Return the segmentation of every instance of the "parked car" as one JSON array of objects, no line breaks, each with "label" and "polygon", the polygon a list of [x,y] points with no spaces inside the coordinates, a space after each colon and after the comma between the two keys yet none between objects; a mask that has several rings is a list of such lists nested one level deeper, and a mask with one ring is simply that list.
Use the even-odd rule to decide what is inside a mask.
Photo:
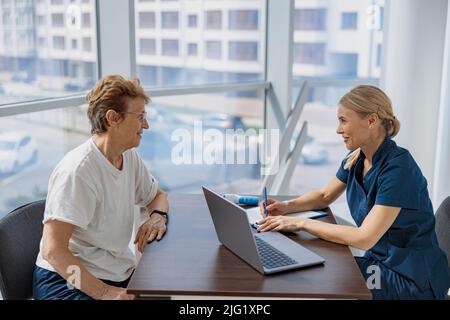
[{"label": "parked car", "polygon": [[211,113],[204,115],[201,119],[205,128],[229,129],[241,129],[245,130],[245,126],[240,116],[230,114],[222,113]]},{"label": "parked car", "polygon": [[29,82],[30,80],[27,72],[25,71],[17,71],[12,74],[11,79],[14,82]]},{"label": "parked car", "polygon": [[151,125],[157,123],[161,123],[173,125],[188,125],[178,117],[177,117],[175,113],[169,110],[163,106],[156,104],[151,104],[146,110],[147,114],[147,118],[151,127]]},{"label": "parked car", "polygon": [[82,91],[84,90],[84,86],[80,83],[75,81],[73,81],[66,83],[64,86],[64,90],[69,91],[77,92],[78,91]]},{"label": "parked car", "polygon": [[[312,136],[307,135],[305,143],[303,146],[299,161],[304,164],[311,165],[319,165],[324,164],[328,162],[328,158],[329,156],[326,147],[321,144],[316,142]],[[295,145],[296,141],[294,137],[297,135],[293,135],[295,136],[291,139],[291,151]]]},{"label": "parked car", "polygon": [[38,153],[36,144],[30,133],[19,131],[13,131],[7,132],[0,133],[0,173],[1,175],[13,173],[18,171],[37,160]]},{"label": "parked car", "polygon": [[[139,152],[149,168],[159,182],[162,188],[167,191],[206,184],[210,185],[224,182],[228,182],[243,178],[252,179],[259,179],[260,164],[206,164],[204,160],[199,163],[195,163],[195,159],[202,159],[206,148],[209,150],[222,150],[224,146],[221,141],[213,141],[200,143],[195,143],[191,140],[190,152],[187,156],[191,159],[191,164],[175,164],[172,158],[172,150],[179,145],[180,141],[172,141],[172,133],[177,129],[182,129],[191,134],[193,139],[193,128],[192,123],[187,123],[179,119],[177,116],[161,106],[153,105],[147,108],[147,116],[149,123],[150,129],[144,132],[139,148]],[[225,162],[228,151],[235,154],[248,151],[248,146],[245,142],[239,141],[236,144],[236,150],[224,150],[222,155]],[[203,131],[212,127],[204,124]],[[213,143],[218,143],[215,149]],[[230,158],[234,158],[232,154]]]}]

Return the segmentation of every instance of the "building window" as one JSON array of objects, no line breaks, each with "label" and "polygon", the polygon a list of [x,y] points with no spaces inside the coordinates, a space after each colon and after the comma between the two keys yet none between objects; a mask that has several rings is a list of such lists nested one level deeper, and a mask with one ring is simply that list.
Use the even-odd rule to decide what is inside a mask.
[{"label": "building window", "polygon": [[205,42],[206,52],[206,58],[210,59],[214,59],[219,60],[222,58],[222,45],[220,41],[207,41]]},{"label": "building window", "polygon": [[324,65],[325,61],[325,43],[295,43],[294,48],[294,62],[296,63],[303,64]]},{"label": "building window", "polygon": [[37,24],[38,26],[42,26],[45,25],[45,16],[41,15],[37,15]]},{"label": "building window", "polygon": [[229,10],[229,30],[258,30],[258,10]]},{"label": "building window", "polygon": [[356,30],[357,28],[357,24],[358,16],[357,12],[343,12],[341,16],[341,29],[344,30]]},{"label": "building window", "polygon": [[83,37],[82,41],[82,45],[83,51],[89,52],[92,51],[91,38],[89,37]]},{"label": "building window", "polygon": [[145,55],[156,55],[156,44],[155,39],[141,39],[139,40],[140,48],[140,54]]},{"label": "building window", "polygon": [[381,44],[377,44],[376,55],[376,65],[378,68],[381,64],[382,45]]},{"label": "building window", "polygon": [[82,16],[82,27],[85,28],[90,28],[91,26],[91,18],[90,13],[86,12],[88,13],[83,13]]},{"label": "building window", "polygon": [[326,31],[326,15],[327,9],[296,9],[295,12],[294,25],[295,23],[295,30]]},{"label": "building window", "polygon": [[193,14],[189,14],[191,15],[188,15],[188,27],[194,28],[197,27],[197,15]]},{"label": "building window", "polygon": [[59,5],[63,4],[63,0],[51,0],[51,4],[54,5]]},{"label": "building window", "polygon": [[384,20],[384,7],[381,6],[379,9],[380,11],[380,17],[379,30],[383,30]]},{"label": "building window", "polygon": [[78,49],[78,43],[77,39],[72,39],[71,42],[71,48],[74,50]]},{"label": "building window", "polygon": [[206,29],[219,30],[222,28],[222,12],[220,11],[206,11],[205,27]]},{"label": "building window", "polygon": [[139,12],[139,28],[144,29],[154,29],[155,27],[155,13],[153,12]]},{"label": "building window", "polygon": [[174,12],[162,12],[161,15],[161,27],[164,29],[177,29],[178,27],[178,12],[172,11]]},{"label": "building window", "polygon": [[167,39],[163,39],[161,43],[162,45],[162,55],[165,56],[179,56],[179,44],[178,40]]},{"label": "building window", "polygon": [[59,50],[64,50],[65,48],[65,37],[63,36],[53,36],[53,48]]},{"label": "building window", "polygon": [[248,61],[258,61],[258,42],[236,41],[229,41],[229,60]]},{"label": "building window", "polygon": [[198,47],[197,43],[188,43],[188,56],[197,56],[198,54]]},{"label": "building window", "polygon": [[39,37],[38,40],[39,47],[43,48],[46,47],[47,43],[46,45],[46,38],[42,37]]},{"label": "building window", "polygon": [[60,13],[55,13],[51,15],[51,23],[52,27],[64,27],[64,15]]}]

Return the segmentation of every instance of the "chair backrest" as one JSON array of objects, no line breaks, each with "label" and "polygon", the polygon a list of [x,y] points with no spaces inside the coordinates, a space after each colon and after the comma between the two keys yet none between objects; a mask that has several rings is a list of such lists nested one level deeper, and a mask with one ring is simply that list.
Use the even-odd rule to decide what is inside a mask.
[{"label": "chair backrest", "polygon": [[43,228],[42,222],[45,208],[45,200],[40,200],[20,207],[11,212],[0,221],[0,288],[3,299],[9,300],[24,299],[29,299],[32,295],[32,280],[36,257],[39,251],[40,240],[42,236]]},{"label": "chair backrest", "polygon": [[450,268],[450,196],[443,201],[436,212],[436,226],[435,228],[440,248],[446,253],[449,264],[449,270]]}]

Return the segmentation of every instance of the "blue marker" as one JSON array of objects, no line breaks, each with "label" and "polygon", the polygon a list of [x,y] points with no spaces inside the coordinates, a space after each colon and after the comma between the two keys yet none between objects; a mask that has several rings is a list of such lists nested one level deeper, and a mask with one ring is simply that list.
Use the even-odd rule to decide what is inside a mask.
[{"label": "blue marker", "polygon": [[264,217],[267,217],[268,216],[267,205],[267,189],[268,188],[264,187]]}]

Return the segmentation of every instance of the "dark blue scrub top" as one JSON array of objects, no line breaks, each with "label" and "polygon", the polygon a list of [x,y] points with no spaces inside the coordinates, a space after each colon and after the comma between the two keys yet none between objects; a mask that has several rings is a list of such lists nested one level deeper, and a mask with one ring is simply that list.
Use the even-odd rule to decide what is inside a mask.
[{"label": "dark blue scrub top", "polygon": [[362,151],[356,164],[347,170],[343,169],[347,159],[344,159],[336,175],[339,180],[346,184],[347,201],[353,218],[359,227],[371,209],[375,204],[402,208],[393,224],[376,244],[365,255],[374,258],[387,267],[410,279],[421,289],[431,288],[435,295],[439,295],[450,287],[450,278],[447,259],[443,251],[439,248],[435,231],[435,219],[427,188],[427,182],[421,171],[409,152],[405,149],[397,146],[393,140],[386,138],[374,155],[372,161],[372,168],[362,177],[365,156]]}]

